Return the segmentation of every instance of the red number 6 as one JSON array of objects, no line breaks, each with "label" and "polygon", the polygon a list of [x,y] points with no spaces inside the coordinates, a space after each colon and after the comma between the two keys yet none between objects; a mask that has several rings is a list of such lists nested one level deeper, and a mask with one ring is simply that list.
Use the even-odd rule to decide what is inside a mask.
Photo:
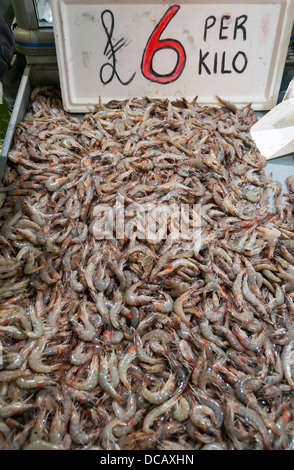
[{"label": "red number 6", "polygon": [[[173,82],[179,78],[184,69],[186,61],[186,53],[184,48],[180,42],[175,40],[170,39],[160,40],[161,35],[180,8],[180,5],[174,5],[168,9],[166,13],[154,30],[148,41],[147,45],[144,51],[141,67],[143,75],[149,80],[157,83],[166,84]],[[158,74],[153,68],[152,64],[155,53],[163,49],[173,49],[177,54],[177,62],[172,72],[165,74]]]}]

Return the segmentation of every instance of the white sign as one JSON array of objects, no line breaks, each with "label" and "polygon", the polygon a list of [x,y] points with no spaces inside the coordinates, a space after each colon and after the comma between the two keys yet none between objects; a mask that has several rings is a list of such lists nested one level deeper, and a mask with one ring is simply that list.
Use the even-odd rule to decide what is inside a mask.
[{"label": "white sign", "polygon": [[289,41],[294,19],[294,0],[231,2],[190,0],[175,2],[145,0],[133,2],[124,1],[89,0],[82,2],[75,0],[51,0],[63,99],[66,109],[73,112],[85,112],[102,97],[103,102],[113,99],[123,99],[142,96],[193,99],[196,95],[200,104],[216,103],[215,94],[242,106],[252,101],[254,109],[264,110],[271,108],[276,104],[284,67]]}]

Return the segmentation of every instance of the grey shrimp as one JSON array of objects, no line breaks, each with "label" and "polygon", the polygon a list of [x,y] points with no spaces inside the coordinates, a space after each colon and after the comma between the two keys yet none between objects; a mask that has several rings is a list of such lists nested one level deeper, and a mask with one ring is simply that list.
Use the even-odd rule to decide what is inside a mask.
[{"label": "grey shrimp", "polygon": [[173,417],[176,421],[181,422],[185,422],[188,418],[190,414],[190,404],[188,400],[184,397],[180,397],[172,409]]},{"label": "grey shrimp", "polygon": [[72,365],[82,365],[86,363],[90,360],[93,355],[93,351],[94,350],[90,349],[86,352],[84,350],[86,347],[87,342],[81,341],[80,341],[77,346],[73,349],[72,350],[70,354],[70,361]]},{"label": "grey shrimp", "polygon": [[135,394],[131,393],[128,399],[127,398],[127,403],[126,408],[121,406],[117,401],[113,401],[112,404],[113,410],[115,414],[116,418],[126,421],[128,421],[133,418],[136,412],[137,408],[137,400]]},{"label": "grey shrimp", "polygon": [[39,373],[49,373],[54,371],[60,368],[60,364],[50,365],[45,364],[41,361],[43,361],[43,353],[45,346],[47,342],[47,338],[48,337],[44,336],[43,337],[39,339],[36,345],[30,354],[28,362],[31,369],[36,372]]},{"label": "grey shrimp", "polygon": [[294,382],[292,376],[292,367],[294,363],[294,340],[293,340],[283,347],[283,348],[281,356],[282,365],[285,378],[292,389],[294,389]]},{"label": "grey shrimp", "polygon": [[191,323],[187,318],[183,308],[183,305],[186,300],[190,298],[191,294],[195,291],[199,289],[199,285],[197,283],[197,285],[193,287],[186,292],[179,296],[175,301],[173,307],[174,312],[189,328],[191,325]]},{"label": "grey shrimp", "polygon": [[88,372],[87,377],[82,379],[75,378],[74,380],[69,381],[69,383],[74,389],[78,390],[89,391],[93,390],[97,387],[99,379],[99,371],[98,356],[94,355],[90,364]]},{"label": "grey shrimp", "polygon": [[143,431],[148,431],[152,426],[155,420],[161,416],[162,415],[166,413],[175,406],[177,401],[179,397],[179,394],[175,394],[175,395],[160,405],[153,408],[148,412],[144,419],[143,424]]},{"label": "grey shrimp", "polygon": [[120,379],[124,386],[129,390],[131,389],[131,386],[127,378],[127,373],[128,369],[131,365],[132,361],[135,359],[137,354],[135,346],[131,346],[128,350],[126,354],[122,357],[118,363],[118,370]]},{"label": "grey shrimp", "polygon": [[0,404],[0,418],[4,419],[13,416],[17,414],[18,415],[24,413],[29,410],[37,409],[39,407],[38,406],[34,404],[30,404],[19,401],[8,404]]},{"label": "grey shrimp", "polygon": [[81,430],[82,426],[80,422],[80,417],[75,407],[73,406],[71,415],[70,420],[70,424],[69,428],[70,436],[73,442],[80,445],[85,445],[89,444],[93,436]]},{"label": "grey shrimp", "polygon": [[194,405],[190,414],[190,418],[193,425],[198,428],[205,433],[211,435],[216,436],[216,431],[217,427],[216,420],[213,410],[209,407],[205,405]]},{"label": "grey shrimp", "polygon": [[125,426],[126,422],[120,419],[113,419],[106,424],[103,429],[101,436],[102,441],[102,445],[105,450],[120,450],[120,448],[118,444],[117,445],[118,438],[115,437],[113,432],[115,427],[120,426]]},{"label": "grey shrimp", "polygon": [[96,337],[96,331],[95,327],[91,321],[90,317],[86,306],[83,301],[80,305],[80,313],[78,316],[80,320],[81,318],[81,323],[76,321],[73,317],[70,321],[71,322],[74,330],[78,336],[80,340],[88,342],[94,342]]},{"label": "grey shrimp", "polygon": [[145,283],[141,282],[143,281],[138,281],[140,282],[134,284],[127,289],[126,292],[124,296],[124,302],[129,305],[132,306],[140,306],[145,305],[153,301],[153,298],[150,296],[140,295],[136,295],[136,290]]},{"label": "grey shrimp", "polygon": [[100,360],[99,371],[99,379],[98,377],[100,387],[108,394],[114,399],[120,402],[124,402],[125,401],[122,396],[118,394],[108,379],[108,373],[109,371],[107,358],[103,355]]},{"label": "grey shrimp", "polygon": [[30,320],[32,324],[33,330],[31,331],[26,331],[26,335],[31,338],[39,339],[43,336],[45,331],[44,328],[42,321],[38,316],[35,308],[31,304],[29,307],[29,314]]},{"label": "grey shrimp", "polygon": [[145,377],[143,381],[143,385],[141,389],[141,392],[144,398],[150,403],[154,405],[159,405],[167,401],[175,390],[175,377],[173,373],[171,373],[167,381],[160,390],[156,391],[152,391],[148,390],[147,385],[147,378]]},{"label": "grey shrimp", "polygon": [[114,304],[111,308],[109,313],[109,317],[113,327],[117,329],[121,328],[118,318],[118,316],[121,311],[123,304],[123,297],[120,291],[118,290],[115,295],[114,300]]}]

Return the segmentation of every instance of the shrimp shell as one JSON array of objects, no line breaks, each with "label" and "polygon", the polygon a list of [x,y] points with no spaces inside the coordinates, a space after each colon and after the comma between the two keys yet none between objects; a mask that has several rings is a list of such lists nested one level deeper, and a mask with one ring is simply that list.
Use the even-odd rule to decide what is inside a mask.
[{"label": "shrimp shell", "polygon": [[102,98],[86,115],[76,117],[63,109],[61,92],[52,87],[38,87],[32,91],[26,115],[16,127],[0,190],[0,450],[135,450],[158,449],[162,451],[289,449],[293,448],[294,268],[294,249],[293,176],[287,179],[289,194],[283,194],[282,185],[265,172],[266,160],[257,150],[250,136],[250,127],[258,120],[250,105],[238,108],[218,97],[216,106],[205,106],[182,97],[174,100],[147,97],[102,103]]}]

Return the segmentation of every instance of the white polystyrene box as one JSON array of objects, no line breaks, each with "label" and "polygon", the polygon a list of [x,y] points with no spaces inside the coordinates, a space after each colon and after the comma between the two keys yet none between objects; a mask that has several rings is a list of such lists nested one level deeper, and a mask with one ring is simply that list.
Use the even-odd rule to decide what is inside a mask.
[{"label": "white polystyrene box", "polygon": [[123,99],[146,96],[174,99],[184,97],[190,101],[198,95],[198,104],[216,104],[216,94],[240,106],[252,103],[254,110],[269,110],[277,103],[294,17],[294,0],[267,1],[263,0],[250,1],[190,0],[174,2],[150,0],[129,1],[125,0],[51,0],[62,95],[65,109],[71,112],[86,112],[99,103],[99,96],[104,103],[114,99]]}]

